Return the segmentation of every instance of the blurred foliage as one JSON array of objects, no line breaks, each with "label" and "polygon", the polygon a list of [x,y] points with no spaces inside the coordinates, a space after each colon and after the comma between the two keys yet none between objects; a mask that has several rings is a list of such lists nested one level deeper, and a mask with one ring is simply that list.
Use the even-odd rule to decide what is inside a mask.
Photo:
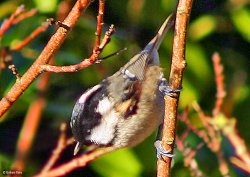
[{"label": "blurred foliage", "polygon": [[[216,91],[211,56],[216,51],[220,53],[224,67],[225,79],[227,94],[223,108],[225,115],[237,117],[239,134],[245,139],[248,146],[250,145],[250,131],[246,131],[250,126],[250,89],[249,85],[250,63],[250,12],[249,8],[250,4],[247,0],[220,0],[216,1],[205,0],[203,1],[194,1],[188,34],[186,56],[188,65],[184,75],[183,90],[181,94],[179,111],[182,112],[185,107],[191,107],[191,103],[196,100],[206,112],[210,113],[214,105]],[[126,46],[128,50],[99,64],[90,67],[75,73],[52,74],[46,95],[47,103],[32,150],[28,159],[27,164],[32,164],[32,168],[28,165],[27,174],[38,172],[46,161],[55,146],[59,132],[59,125],[63,122],[68,122],[75,102],[85,89],[96,84],[104,78],[112,74],[124,64],[150,40],[168,15],[174,11],[177,1],[171,0],[152,1],[148,0],[109,0],[106,5],[104,30],[112,23],[116,26],[116,32],[111,42],[105,49],[102,56],[106,56]],[[155,175],[155,154],[153,146],[154,134],[148,139],[136,148],[122,150],[105,156],[93,162],[88,168],[75,170],[70,176],[82,175],[108,177],[120,177],[127,176],[131,177],[142,176],[146,177]],[[77,63],[90,55],[94,43],[97,8],[98,3],[96,0],[87,10],[70,34],[55,57],[55,64],[60,65],[68,65]],[[1,40],[0,47],[11,46],[23,39],[48,18],[56,18],[56,12],[61,1],[42,1],[6,0],[0,2],[0,24],[21,4],[25,4],[26,9],[37,8],[40,12],[9,29]],[[39,77],[20,98],[5,116],[4,120],[0,124],[0,164],[10,166],[15,156],[15,147],[25,115],[29,106],[37,95],[36,85]],[[55,30],[55,27],[51,27],[45,32],[40,35],[18,53],[13,54],[14,62],[22,75],[39,54]],[[218,176],[217,158],[205,147],[199,151],[198,164],[207,176]],[[160,49],[160,55],[162,66],[165,70],[166,77],[168,77],[170,61],[173,30],[167,36]],[[8,69],[0,70],[0,93],[1,97],[8,91],[16,79]],[[177,150],[173,168],[173,176],[189,177],[190,172],[184,167],[182,154]],[[192,133],[186,139],[193,148],[202,140]],[[72,158],[73,146],[62,155],[62,162]],[[234,166],[231,170],[231,176],[248,176]],[[196,113],[191,111],[190,117],[195,126],[201,126]],[[227,158],[234,153],[225,140],[224,149],[227,153]],[[184,127],[180,122],[178,132],[182,132]],[[68,130],[69,137],[72,134]]]}]

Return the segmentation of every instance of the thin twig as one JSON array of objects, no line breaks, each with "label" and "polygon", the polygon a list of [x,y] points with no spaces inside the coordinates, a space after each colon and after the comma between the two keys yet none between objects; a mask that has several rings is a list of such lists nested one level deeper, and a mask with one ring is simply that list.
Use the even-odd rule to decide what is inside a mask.
[{"label": "thin twig", "polygon": [[56,148],[54,149],[51,156],[46,164],[41,171],[41,174],[43,174],[49,171],[53,166],[59,158],[61,153],[62,153],[62,152],[66,147],[66,123],[63,123],[60,127],[60,131],[61,133],[59,138],[57,144]]},{"label": "thin twig", "polygon": [[[205,176],[201,170],[200,170],[197,162],[195,159],[195,157],[198,151],[202,146],[203,148],[204,143],[200,143],[195,149],[193,149],[189,147],[188,146],[185,140],[186,140],[187,136],[188,136],[190,131],[189,126],[188,128],[180,137],[176,136],[176,144],[178,149],[183,153],[184,159],[184,165],[189,168],[190,172],[191,172],[192,176],[201,177],[205,177]],[[185,112],[182,116],[182,117],[186,117],[185,119],[187,118],[188,110],[187,112],[187,108]]]},{"label": "thin twig", "polygon": [[99,48],[101,40],[101,36],[103,24],[104,24],[103,21],[105,6],[105,0],[99,0],[99,9],[97,19],[97,24],[96,33],[95,33],[96,35],[96,39],[95,44],[94,51],[99,50],[98,48]]},{"label": "thin twig", "polygon": [[50,170],[46,173],[42,174],[41,173],[34,176],[35,177],[50,177],[63,176],[72,171],[75,169],[85,166],[92,161],[98,158],[99,157],[103,156],[103,155],[114,151],[118,149],[110,147],[109,147],[108,148],[104,148],[96,151],[91,152],[93,153],[85,154],[83,155],[75,158],[70,161],[55,168]]},{"label": "thin twig", "polygon": [[8,68],[12,71],[13,75],[15,75],[18,81],[21,77],[21,76],[18,71],[15,65],[13,64],[9,65]]},{"label": "thin twig", "polygon": [[[1,100],[0,103],[0,118],[4,114],[21,95],[29,86],[41,73],[41,65],[44,65],[48,63],[50,59],[57,51],[69,32],[65,29],[60,27],[56,32],[51,38],[48,43],[43,50],[40,55],[32,65],[26,72],[19,81],[18,80]],[[72,9],[69,14],[63,22],[66,25],[71,28],[72,28],[80,17],[81,16],[81,12],[85,10],[92,1],[93,0],[78,0]]]},{"label": "thin twig", "polygon": [[217,88],[217,92],[216,97],[217,97],[214,109],[213,110],[213,116],[214,116],[218,115],[221,111],[221,107],[223,102],[224,97],[226,96],[226,92],[224,88],[224,82],[223,67],[220,62],[220,57],[218,53],[214,53],[212,57],[214,67],[215,77],[216,84]]},{"label": "thin twig", "polygon": [[[171,70],[169,79],[170,83],[170,87],[174,89],[179,89],[182,85],[182,79],[186,64],[185,55],[185,50],[186,40],[187,28],[191,11],[192,5],[192,0],[179,0],[176,12],[175,29],[175,35],[173,43],[172,58]],[[163,130],[162,144],[165,149],[170,152],[173,152],[175,136],[176,131],[177,111],[178,106],[179,94],[175,94],[177,95],[174,97],[165,96],[165,114]],[[163,157],[163,160],[158,159],[157,164],[157,177],[169,177],[170,175],[171,162],[171,158]]]},{"label": "thin twig", "polygon": [[[43,74],[38,82],[37,86],[38,94],[37,96],[30,105],[26,115],[25,118],[18,140],[16,150],[16,158],[12,166],[13,171],[15,169],[20,171],[24,171],[26,163],[26,160],[32,146],[33,141],[37,131],[37,128],[41,119],[43,110],[46,104],[45,95],[46,90],[49,82],[50,74],[51,73],[46,73],[44,74]],[[49,62],[51,63],[54,61],[52,60]]]},{"label": "thin twig", "polygon": [[93,51],[92,55],[88,58],[83,60],[83,61],[79,63],[74,65],[64,66],[59,66],[45,65],[41,65],[41,72],[47,71],[48,72],[54,72],[58,73],[63,72],[75,72],[79,70],[87,67],[98,61],[99,57],[100,54],[106,45],[110,42],[111,36],[114,32],[115,30],[113,25],[111,25],[109,31],[106,32],[103,40],[102,41],[102,42],[98,48],[98,50],[94,51]]},{"label": "thin twig", "polygon": [[250,154],[248,151],[247,146],[244,141],[240,136],[237,130],[236,125],[236,119],[234,118],[228,118],[227,121],[226,125],[222,127],[222,131],[229,141],[234,148],[235,149],[236,157],[231,157],[230,160],[231,162],[243,170],[249,173],[250,175]]},{"label": "thin twig", "polygon": [[51,25],[57,25],[55,26],[61,27],[68,31],[71,30],[69,29],[71,28],[62,22],[58,20],[52,19],[54,18],[50,18],[46,20],[48,21],[47,22]]},{"label": "thin twig", "polygon": [[45,29],[47,29],[49,25],[48,23],[44,23],[44,24],[40,26],[35,30],[26,38],[20,43],[18,44],[13,47],[12,47],[11,51],[18,51],[20,50],[25,46],[33,39],[39,35],[41,33],[45,31],[47,30]]},{"label": "thin twig", "polygon": [[59,20],[63,20],[67,15],[70,10],[72,5],[70,4],[72,4],[72,0],[63,0],[65,1],[61,1],[58,8],[57,15],[57,16]]},{"label": "thin twig", "polygon": [[26,163],[26,159],[32,145],[33,140],[37,130],[41,116],[42,111],[45,105],[45,100],[41,97],[39,98],[38,98],[30,105],[29,109],[25,118],[25,122],[24,123],[21,131],[19,137],[16,149],[16,157],[15,161],[12,166],[12,169],[15,170],[23,171],[23,170],[25,167]]},{"label": "thin twig", "polygon": [[[210,139],[207,134],[205,130],[201,129],[202,130],[199,130],[192,124],[188,118],[186,111],[181,117],[180,115],[180,120],[184,122],[191,131],[192,131],[198,136],[204,140],[207,145],[210,141]],[[199,107],[197,103],[193,103],[193,107],[194,107],[198,109]]]},{"label": "thin twig", "polygon": [[[19,136],[18,143],[16,151],[16,157],[15,161],[12,166],[12,170],[17,169],[20,171],[24,171],[26,162],[26,158],[31,149],[32,143],[36,133],[37,128],[39,124],[41,118],[41,114],[44,108],[45,104],[45,94],[44,94],[47,88],[49,81],[50,77],[50,73],[44,73],[41,77],[37,85],[38,93],[37,97],[31,104],[28,112],[25,118],[25,121],[22,128],[21,132]],[[24,40],[27,42],[23,42],[17,46],[13,47],[12,52],[19,50],[26,44],[28,43],[29,39],[34,38],[48,27],[48,23],[42,26],[37,28],[30,36],[31,36]],[[72,144],[72,137],[71,139],[66,141],[67,146],[68,145]],[[53,65],[53,58],[52,58],[49,63]],[[27,14],[25,14],[25,17],[32,13],[30,12]]]},{"label": "thin twig", "polygon": [[206,129],[202,130],[193,131],[206,142],[207,146],[215,152],[216,151],[220,148],[220,142],[216,142],[216,143],[213,141],[217,141],[216,131],[209,121],[210,119],[211,121],[211,117],[205,114],[198,104],[199,103],[194,102],[193,105],[193,107],[196,111],[197,112],[202,123],[205,128]]},{"label": "thin twig", "polygon": [[34,15],[39,11],[36,9],[32,9],[28,11],[21,14],[15,19],[14,19],[13,23],[14,25],[17,24],[25,19]]},{"label": "thin twig", "polygon": [[11,70],[13,75],[15,75],[17,80],[20,80],[21,76],[17,68],[13,62],[13,59],[11,53],[13,52],[8,48],[10,47],[5,47],[1,49],[1,58],[2,64],[1,62],[0,70],[6,67]]},{"label": "thin twig", "polygon": [[[194,109],[196,110],[202,122],[209,137],[209,140],[205,139],[206,144],[210,149],[213,152],[217,155],[219,165],[219,169],[221,173],[224,177],[228,177],[229,169],[229,168],[226,162],[221,149],[221,142],[222,138],[220,133],[218,129],[215,124],[215,123],[212,122],[213,118],[204,114],[204,113],[200,107],[196,102],[195,104],[193,104]],[[196,134],[202,138],[202,136],[200,136],[199,130],[197,134],[197,131]]]},{"label": "thin twig", "polygon": [[22,6],[19,6],[16,10],[11,16],[10,18],[4,21],[0,28],[0,39],[3,35],[14,23],[15,18],[23,12],[24,12],[25,8],[24,5],[20,5]]}]

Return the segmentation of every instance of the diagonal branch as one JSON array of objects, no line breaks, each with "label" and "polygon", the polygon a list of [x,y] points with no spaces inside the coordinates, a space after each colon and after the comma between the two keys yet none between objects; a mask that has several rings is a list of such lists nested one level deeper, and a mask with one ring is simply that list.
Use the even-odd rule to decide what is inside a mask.
[{"label": "diagonal branch", "polygon": [[[41,74],[40,65],[43,65],[48,63],[50,59],[57,51],[69,32],[70,31],[62,27],[59,27],[55,34],[53,35],[43,50],[40,55],[32,65],[23,76],[18,80],[16,82],[4,97],[1,99],[0,104],[0,117],[4,114],[21,95],[29,86],[35,79],[37,77]],[[81,13],[85,10],[92,1],[93,0],[78,0],[72,9],[69,14],[63,22],[63,24],[67,25],[70,29],[73,27],[80,17]]]},{"label": "diagonal branch", "polygon": [[75,72],[79,70],[87,67],[98,61],[100,61],[99,58],[100,53],[102,52],[105,46],[109,43],[111,39],[111,35],[113,34],[115,30],[113,25],[111,25],[109,31],[107,31],[104,37],[104,38],[101,43],[97,48],[95,45],[93,52],[89,58],[85,59],[81,62],[77,64],[73,65],[65,66],[53,66],[49,64],[43,65],[40,66],[41,72],[45,72],[43,71],[49,72],[53,72],[57,73],[64,72]]},{"label": "diagonal branch", "polygon": [[75,158],[68,162],[52,169],[49,171],[45,173],[41,173],[34,176],[35,177],[51,177],[62,176],[72,171],[77,168],[82,167],[101,156],[114,151],[118,149],[111,147],[107,147],[109,148],[104,148],[93,152],[89,154],[84,154]]},{"label": "diagonal branch", "polygon": [[23,12],[24,12],[25,9],[23,5],[19,6],[16,10],[11,16],[10,18],[4,21],[0,28],[0,39],[6,31],[13,25],[15,20],[17,16],[21,14]]},{"label": "diagonal branch", "polygon": [[30,41],[36,37],[42,32],[46,31],[46,29],[47,29],[49,25],[48,23],[45,23],[43,24],[36,29],[27,37],[20,43],[11,48],[11,52],[19,51],[20,50],[29,43],[30,43]]}]

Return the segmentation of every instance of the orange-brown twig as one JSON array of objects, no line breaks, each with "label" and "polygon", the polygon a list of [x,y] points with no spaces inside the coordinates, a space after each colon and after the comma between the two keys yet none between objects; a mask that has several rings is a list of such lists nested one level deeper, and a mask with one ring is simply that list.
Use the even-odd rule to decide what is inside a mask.
[{"label": "orange-brown twig", "polygon": [[[194,109],[196,110],[205,128],[207,135],[208,133],[209,140],[207,141],[205,141],[207,146],[209,147],[211,151],[215,153],[217,156],[219,165],[219,169],[221,173],[224,177],[229,177],[229,168],[223,155],[223,153],[221,147],[221,142],[222,138],[217,126],[215,123],[213,123],[212,119],[217,117],[211,117],[204,114],[202,110],[199,106],[198,104],[193,104]],[[197,135],[199,136],[200,134],[198,133]]]},{"label": "orange-brown twig", "polygon": [[183,153],[184,157],[184,165],[189,168],[190,172],[191,172],[192,176],[199,177],[203,177],[205,176],[201,170],[200,170],[196,160],[195,161],[195,157],[198,151],[202,146],[203,148],[204,143],[201,143],[194,149],[187,147],[187,145],[185,145],[185,139],[188,134],[189,134],[189,130],[188,130],[180,137],[176,136],[176,144],[179,150]]},{"label": "orange-brown twig", "polygon": [[[101,37],[102,29],[104,22],[103,24],[103,19],[105,7],[105,0],[99,0],[99,9],[97,19],[97,23],[96,34],[95,32],[96,36],[96,39],[95,44],[94,51],[97,51],[99,50],[100,43],[101,41]],[[92,52],[94,53],[96,52]]]},{"label": "orange-brown twig", "polygon": [[217,155],[219,165],[219,169],[221,173],[224,177],[228,177],[229,175],[229,168],[227,163],[224,157],[223,153],[221,149],[221,143],[222,137],[220,132],[223,128],[223,126],[219,127],[216,121],[218,118],[219,114],[221,114],[221,108],[225,94],[226,93],[224,89],[224,81],[223,68],[220,63],[220,59],[218,54],[216,52],[213,56],[214,67],[215,71],[215,79],[217,87],[217,98],[215,106],[213,110],[213,116],[209,116],[205,114],[197,103],[193,103],[193,107],[197,112],[201,121],[205,128],[206,129],[199,130],[193,126],[191,125],[190,121],[186,118],[182,119],[189,127],[193,132],[204,140],[206,144],[210,149],[212,151]]},{"label": "orange-brown twig", "polygon": [[[222,117],[219,119],[223,119],[224,124],[222,125],[214,123],[217,128],[219,128],[227,138],[235,149],[236,157],[231,157],[230,160],[231,162],[243,170],[249,173],[250,173],[250,154],[248,151],[243,139],[240,137],[236,127],[236,119],[232,118],[227,118],[223,116],[225,115],[219,116],[219,114],[222,114],[221,109],[226,92],[224,88],[224,82],[223,67],[220,63],[220,57],[218,53],[214,53],[212,58],[213,60],[214,67],[215,73],[215,79],[217,87],[217,93],[216,95],[217,97],[214,109],[213,110],[213,118],[217,118]],[[222,156],[222,152],[218,155]],[[225,170],[225,166],[227,165],[224,165],[224,172]],[[222,166],[221,169],[223,169]]]},{"label": "orange-brown twig", "polygon": [[[39,93],[36,98],[30,106],[29,110],[25,119],[21,132],[19,136],[18,143],[16,151],[16,157],[15,161],[12,166],[12,170],[17,169],[20,171],[23,171],[25,167],[26,159],[27,155],[31,148],[33,140],[34,137],[41,118],[41,114],[44,108],[45,104],[45,95],[46,89],[48,85],[50,76],[50,73],[46,73],[41,76],[41,77],[37,85],[37,88]],[[20,50],[24,45],[28,43],[28,39],[34,38],[35,36],[39,34],[43,31],[48,27],[48,24],[44,24],[44,25],[38,28],[25,40],[23,40],[27,42],[22,42],[20,45],[13,47],[12,51]],[[72,141],[67,140],[67,146],[68,144],[73,142],[71,138],[70,140]],[[53,62],[53,58],[50,62],[51,65]],[[27,17],[28,14],[24,15]]]},{"label": "orange-brown twig", "polygon": [[18,70],[14,64],[13,61],[11,54],[13,52],[8,48],[10,47],[5,47],[1,49],[1,55],[0,59],[1,61],[0,70],[6,68],[7,66],[9,70],[10,69],[12,71],[13,75],[15,75],[18,81],[21,77],[21,76],[18,71]]},{"label": "orange-brown twig", "polygon": [[[185,53],[186,37],[188,24],[192,6],[192,0],[179,0],[176,12],[175,28],[175,32],[173,44],[172,57],[172,61],[170,75],[169,80],[171,88],[176,89],[181,88],[183,75],[186,66]],[[166,96],[165,99],[165,115],[163,129],[162,144],[165,149],[170,152],[173,152],[175,137],[176,130],[177,112],[179,98],[179,94],[176,94],[176,97],[172,97]],[[164,160],[157,160],[157,177],[169,177],[170,175],[171,162],[171,158],[163,157]]]},{"label": "orange-brown twig", "polygon": [[10,18],[4,21],[0,28],[0,39],[6,31],[14,24],[14,21],[18,15],[19,15],[23,12],[24,12],[25,9],[23,5],[19,6],[16,10],[11,16]]},{"label": "orange-brown twig", "polygon": [[30,106],[27,114],[25,120],[22,130],[20,133],[17,145],[16,153],[16,157],[15,161],[12,166],[12,169],[15,170],[23,171],[24,167],[25,169],[26,162],[26,158],[28,154],[30,149],[38,126],[42,111],[41,111],[45,105],[45,100],[42,98],[38,98],[37,100],[33,102]]},{"label": "orange-brown twig", "polygon": [[45,31],[47,30],[45,29],[47,29],[49,25],[48,23],[44,23],[44,24],[40,26],[35,30],[26,38],[20,43],[15,45],[16,46],[13,46],[11,50],[12,52],[21,50],[24,46],[25,46],[33,39],[41,33]]},{"label": "orange-brown twig", "polygon": [[24,170],[27,156],[29,154],[32,144],[34,138],[41,118],[42,112],[45,106],[46,102],[45,97],[45,92],[49,82],[49,77],[50,73],[45,73],[40,79],[38,83],[37,87],[39,94],[38,94],[36,99],[32,102],[26,115],[25,118],[19,137],[16,149],[16,157],[15,161],[12,166],[12,169],[15,170],[23,171]]},{"label": "orange-brown twig", "polygon": [[72,2],[72,0],[63,0],[65,1],[61,1],[58,8],[57,15],[57,16],[59,20],[63,20],[67,15],[70,10]]},{"label": "orange-brown twig", "polygon": [[105,154],[118,150],[114,148],[110,147],[109,148],[105,148],[95,151],[92,152],[88,154],[85,154],[75,158],[68,162],[52,169],[47,172],[43,174],[41,174],[41,173],[34,176],[35,177],[53,177],[66,175],[68,173],[74,170],[75,169],[85,166],[90,162]]},{"label": "orange-brown twig", "polygon": [[21,76],[18,71],[15,65],[13,64],[11,64],[7,67],[12,71],[13,75],[15,75],[18,81],[21,77]]},{"label": "orange-brown twig", "polygon": [[74,65],[64,66],[59,66],[45,65],[41,65],[41,71],[54,72],[58,73],[61,72],[75,72],[79,70],[87,67],[91,65],[97,61],[100,53],[101,53],[105,46],[109,43],[111,36],[114,32],[114,30],[115,30],[113,25],[111,25],[110,29],[106,33],[102,42],[96,51],[94,50],[92,54],[88,59],[84,59],[83,61],[79,63]]},{"label": "orange-brown twig", "polygon": [[28,11],[21,14],[15,19],[14,18],[13,24],[17,24],[21,21],[36,14],[38,12],[37,9],[32,9]]},{"label": "orange-brown twig", "polygon": [[[32,65],[20,79],[20,80],[15,83],[5,96],[1,99],[0,104],[0,118],[11,106],[20,96],[29,86],[41,72],[41,65],[44,65],[48,63],[50,59],[56,52],[57,51],[69,32],[69,31],[61,27],[56,31],[56,32],[51,38],[43,50],[40,55]],[[80,17],[82,11],[84,11],[92,1],[93,0],[78,0],[72,9],[69,14],[63,22],[63,24],[67,25],[70,29],[72,28]]]},{"label": "orange-brown twig", "polygon": [[223,102],[223,100],[226,95],[226,93],[224,89],[224,82],[223,67],[220,63],[220,57],[218,53],[214,53],[212,57],[213,62],[214,66],[215,78],[217,88],[217,92],[216,97],[217,97],[214,109],[213,110],[213,116],[214,116],[218,115],[221,111],[221,107]]},{"label": "orange-brown twig", "polygon": [[236,119],[234,118],[229,118],[228,120],[227,118],[227,123],[222,127],[222,131],[223,133],[227,138],[233,147],[234,147],[236,156],[230,158],[230,160],[233,164],[250,174],[250,154],[244,141],[240,136],[237,130],[236,125]]},{"label": "orange-brown twig", "polygon": [[56,148],[54,149],[51,156],[48,161],[41,171],[41,174],[43,174],[50,170],[58,159],[59,159],[60,155],[66,146],[66,141],[67,143],[66,136],[66,123],[62,123],[64,124],[61,124],[60,128],[60,132],[61,132],[60,136],[58,140]]}]

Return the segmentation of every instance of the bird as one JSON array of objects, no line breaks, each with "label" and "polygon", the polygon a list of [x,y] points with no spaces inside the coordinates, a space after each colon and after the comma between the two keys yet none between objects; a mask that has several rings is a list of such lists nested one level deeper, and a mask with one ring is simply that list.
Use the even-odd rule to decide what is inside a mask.
[{"label": "bird", "polygon": [[134,56],[122,67],[115,73],[101,81],[100,83],[92,87],[83,93],[75,103],[70,121],[70,126],[74,137],[77,142],[74,151],[75,156],[78,152],[83,145],[97,147],[112,147],[119,148],[132,147],[140,143],[145,139],[162,123],[164,115],[164,95],[176,92],[169,88],[163,75],[163,70],[160,65],[158,50],[164,38],[166,33],[172,26],[174,21],[171,14],[164,22],[157,33],[149,43],[139,52]]}]

